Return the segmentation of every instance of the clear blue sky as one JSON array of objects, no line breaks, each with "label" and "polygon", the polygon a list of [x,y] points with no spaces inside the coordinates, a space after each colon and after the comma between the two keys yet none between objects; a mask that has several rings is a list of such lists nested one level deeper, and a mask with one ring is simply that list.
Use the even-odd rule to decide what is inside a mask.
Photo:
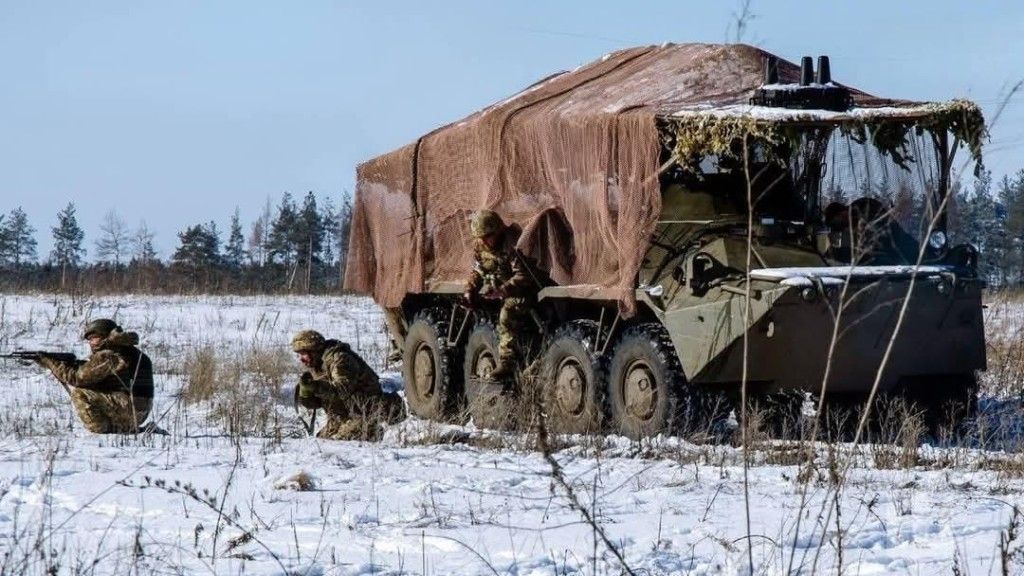
[{"label": "clear blue sky", "polygon": [[[220,1],[107,2],[3,0],[0,19],[0,212],[22,205],[39,231],[40,257],[47,254],[56,211],[72,199],[77,204],[91,254],[102,214],[115,207],[133,229],[142,218],[157,232],[157,247],[165,257],[176,244],[175,232],[189,224],[216,219],[222,228],[237,205],[246,224],[256,217],[266,198],[311,190],[336,197],[352,187],[356,163],[410,141],[423,132],[491,103],[554,71],[571,68],[614,49],[639,44],[725,40],[738,1],[567,2],[283,1]],[[823,2],[752,0],[753,18],[746,40],[793,60],[804,54],[831,54],[834,78],[876,94],[914,99],[973,98],[991,116],[1007,87],[1024,78],[1024,3],[1017,1],[892,1]],[[987,163],[997,176],[1024,168],[1024,93],[1007,110],[994,129]]]}]

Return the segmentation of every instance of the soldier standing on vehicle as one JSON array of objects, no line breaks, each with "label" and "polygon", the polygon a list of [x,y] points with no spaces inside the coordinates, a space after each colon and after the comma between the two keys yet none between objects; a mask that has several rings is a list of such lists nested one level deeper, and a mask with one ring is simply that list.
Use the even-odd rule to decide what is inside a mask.
[{"label": "soldier standing on vehicle", "polygon": [[34,361],[50,371],[68,392],[76,412],[87,429],[94,433],[136,433],[148,416],[152,406],[154,389],[151,359],[138,348],[139,338],[137,333],[123,331],[114,320],[98,319],[87,324],[82,337],[90,343],[91,355],[87,360],[62,360],[43,354]]},{"label": "soldier standing on vehicle", "polygon": [[383,392],[377,375],[347,343],[336,340],[326,340],[318,331],[304,330],[294,335],[291,345],[299,360],[309,370],[302,374],[295,392],[297,404],[309,409],[323,408],[327,414],[327,423],[316,435],[320,438],[339,440],[379,440],[381,433],[381,424],[397,422],[405,418],[404,404],[397,394]]},{"label": "soldier standing on vehicle", "polygon": [[471,231],[474,238],[474,265],[464,293],[464,299],[471,308],[479,307],[482,300],[499,301],[501,305],[496,330],[498,338],[498,362],[490,376],[492,380],[507,380],[512,376],[519,351],[516,345],[516,341],[533,332],[534,324],[531,314],[541,285],[536,276],[536,269],[516,247],[522,230],[517,226],[505,224],[498,214],[490,210],[479,210],[471,220]]}]

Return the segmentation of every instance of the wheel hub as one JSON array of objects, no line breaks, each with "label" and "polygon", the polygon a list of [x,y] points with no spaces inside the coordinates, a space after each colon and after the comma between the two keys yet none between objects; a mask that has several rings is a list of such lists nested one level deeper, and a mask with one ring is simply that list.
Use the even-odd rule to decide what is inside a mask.
[{"label": "wheel hub", "polygon": [[644,362],[638,361],[629,366],[625,375],[623,390],[623,398],[627,412],[633,417],[644,420],[649,419],[654,412],[657,400],[657,388],[655,376],[650,367]]},{"label": "wheel hub", "polygon": [[555,384],[555,399],[559,407],[564,413],[577,414],[582,410],[585,402],[586,377],[582,367],[575,358],[567,358],[560,363],[556,373]]},{"label": "wheel hub", "polygon": [[426,398],[430,396],[433,390],[435,377],[435,369],[433,353],[428,344],[424,343],[419,346],[414,357],[414,383],[416,390],[421,398]]}]

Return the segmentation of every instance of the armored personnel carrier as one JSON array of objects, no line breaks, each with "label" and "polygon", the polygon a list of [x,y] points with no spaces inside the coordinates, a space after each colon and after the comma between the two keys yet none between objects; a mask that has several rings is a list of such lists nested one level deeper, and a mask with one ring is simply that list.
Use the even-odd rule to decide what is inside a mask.
[{"label": "armored personnel carrier", "polygon": [[459,297],[472,264],[469,218],[484,207],[523,228],[519,246],[554,281],[537,296],[535,335],[522,342],[535,369],[524,384],[543,391],[546,412],[566,431],[611,430],[637,438],[682,427],[707,397],[793,392],[863,401],[871,393],[905,395],[936,413],[945,406],[970,411],[976,392],[976,371],[986,368],[980,281],[975,273],[976,253],[969,245],[949,247],[945,229],[952,180],[980,168],[985,126],[979,107],[964,100],[934,103],[881,98],[833,81],[828,58],[804,58],[800,66],[748,45],[673,44],[625,49],[571,71],[555,74],[502,101],[359,166],[346,287],[372,296],[386,310],[392,337],[402,351],[406,396],[413,412],[429,419],[453,419],[490,391],[487,376],[495,361],[494,316],[460,307]]}]

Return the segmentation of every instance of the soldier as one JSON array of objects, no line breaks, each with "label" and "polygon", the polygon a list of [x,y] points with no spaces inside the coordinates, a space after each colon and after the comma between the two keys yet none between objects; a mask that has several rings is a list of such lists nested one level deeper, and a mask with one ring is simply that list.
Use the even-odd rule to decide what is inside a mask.
[{"label": "soldier", "polygon": [[74,407],[86,428],[92,433],[136,433],[148,416],[152,406],[154,391],[152,364],[150,358],[138,349],[139,338],[137,333],[123,331],[114,320],[98,319],[88,323],[82,336],[89,344],[92,353],[87,360],[62,361],[43,355],[36,361],[50,371],[69,393]]},{"label": "soldier", "polygon": [[405,418],[405,409],[401,398],[396,394],[382,392],[377,374],[346,343],[336,340],[326,340],[318,331],[304,330],[294,336],[290,344],[301,363],[309,369],[302,374],[295,392],[297,403],[308,409],[324,408],[328,418],[326,425],[317,433],[317,437],[338,440],[379,440],[381,431],[380,424],[397,422]]},{"label": "soldier", "polygon": [[471,220],[471,231],[474,238],[474,266],[464,293],[464,299],[470,307],[476,307],[484,300],[500,301],[501,307],[496,328],[498,339],[498,362],[490,376],[494,380],[508,380],[512,375],[518,351],[515,344],[517,338],[534,331],[534,324],[531,313],[541,286],[537,269],[516,247],[522,231],[518,226],[507,226],[498,214],[489,210],[479,210]]},{"label": "soldier", "polygon": [[852,227],[858,246],[858,264],[884,265],[913,264],[917,261],[918,245],[915,239],[903,229],[895,217],[891,206],[887,207],[880,200],[870,197],[862,197],[850,203],[850,212]]},{"label": "soldier", "polygon": [[850,212],[848,206],[842,202],[835,201],[830,203],[824,210],[824,222],[830,228],[829,245],[829,253],[834,259],[844,263],[849,263],[851,258]]}]

